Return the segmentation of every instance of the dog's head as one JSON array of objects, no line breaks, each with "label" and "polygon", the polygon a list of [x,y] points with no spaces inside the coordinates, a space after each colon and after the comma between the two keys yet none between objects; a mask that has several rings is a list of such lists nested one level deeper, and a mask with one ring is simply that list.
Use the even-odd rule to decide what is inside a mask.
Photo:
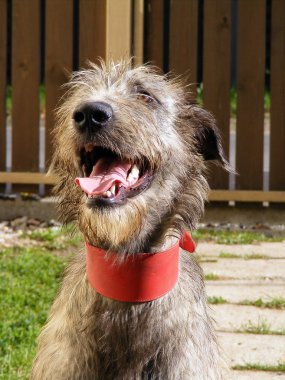
[{"label": "dog's head", "polygon": [[58,125],[55,131],[55,153],[52,167],[60,179],[56,191],[60,201],[60,212],[64,222],[76,220],[87,241],[91,244],[116,251],[133,252],[147,250],[153,243],[161,240],[167,231],[175,232],[185,228],[192,229],[201,216],[208,189],[207,183],[203,174],[206,160],[215,160],[226,168],[227,164],[222,148],[220,136],[212,116],[189,99],[186,89],[179,81],[159,74],[156,70],[146,65],[132,69],[129,63],[122,63],[105,65],[101,63],[100,67],[92,64],[89,70],[78,72],[73,75],[63,104],[58,111]]}]

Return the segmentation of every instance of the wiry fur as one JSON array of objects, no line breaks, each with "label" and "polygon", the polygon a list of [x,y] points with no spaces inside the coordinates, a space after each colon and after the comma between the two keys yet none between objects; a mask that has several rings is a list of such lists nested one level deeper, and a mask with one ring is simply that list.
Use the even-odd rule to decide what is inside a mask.
[{"label": "wiry fur", "polygon": [[[227,168],[217,128],[211,115],[189,100],[189,94],[180,82],[158,74],[153,68],[146,66],[131,69],[130,63],[106,64],[101,62],[100,67],[92,64],[90,70],[75,73],[71,79],[64,103],[58,111],[58,125],[55,132],[55,152],[52,168],[59,178],[56,193],[59,198],[59,209],[63,222],[75,221],[89,244],[117,253],[122,261],[126,255],[141,252],[153,252],[171,245],[184,229],[194,229],[203,212],[203,206],[209,188],[204,175],[206,159],[215,159]],[[84,254],[80,253],[67,270],[60,292],[52,307],[50,317],[39,338],[39,345],[31,376],[32,380],[63,380],[68,379],[109,380],[158,380],[217,380],[221,378],[220,357],[210,318],[208,317],[201,269],[192,256],[182,250],[180,257],[180,269],[178,282],[172,291],[158,300],[140,304],[121,303],[101,297],[89,284],[86,275]],[[147,159],[154,172],[153,180],[149,188],[123,205],[110,208],[91,208],[86,205],[86,195],[75,185],[74,178],[82,175],[79,154],[79,148],[90,141],[110,149],[131,162],[139,162]],[[78,105],[87,101],[103,101],[111,105],[115,116],[112,123],[93,135],[78,132],[72,121],[72,114]],[[155,100],[149,103],[142,100],[140,93],[148,92]]]}]

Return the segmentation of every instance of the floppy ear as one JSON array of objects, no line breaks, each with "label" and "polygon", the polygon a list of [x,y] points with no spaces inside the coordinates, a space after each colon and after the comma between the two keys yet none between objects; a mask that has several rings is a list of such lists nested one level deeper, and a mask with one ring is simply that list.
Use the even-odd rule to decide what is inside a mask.
[{"label": "floppy ear", "polygon": [[211,113],[197,106],[191,106],[190,109],[191,121],[194,128],[194,136],[196,141],[198,153],[202,155],[205,160],[212,160],[223,167],[226,171],[233,171],[229,164],[226,158],[222,145],[222,140],[220,132],[216,124],[215,119]]}]

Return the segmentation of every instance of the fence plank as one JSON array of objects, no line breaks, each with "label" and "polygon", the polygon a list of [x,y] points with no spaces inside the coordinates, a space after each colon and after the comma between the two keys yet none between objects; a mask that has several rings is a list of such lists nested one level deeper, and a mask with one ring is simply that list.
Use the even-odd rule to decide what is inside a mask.
[{"label": "fence plank", "polygon": [[146,0],[146,16],[145,45],[145,55],[144,60],[148,61],[157,66],[163,69],[164,65],[164,15],[164,0]]},{"label": "fence plank", "polygon": [[[12,4],[12,84],[13,88],[12,97],[12,167],[13,171],[38,171],[39,161],[39,154],[38,150],[39,140],[39,59],[40,55],[39,24],[39,0],[14,0]],[[35,187],[24,188],[30,191],[37,191]],[[19,191],[24,189],[17,187],[15,190]]]},{"label": "fence plank", "polygon": [[46,143],[45,147],[46,157],[46,168],[48,167],[52,155],[51,132],[53,130],[55,122],[54,115],[54,110],[58,105],[60,97],[63,95],[63,89],[59,87],[68,80],[68,74],[72,71],[73,33],[73,2],[69,0],[50,0],[46,2],[46,35],[45,40],[46,44],[45,51],[45,78],[46,100]]},{"label": "fence plank", "polygon": [[131,0],[121,0],[119,1],[107,0],[107,9],[106,32],[106,60],[119,60],[123,58],[129,59],[131,51]]},{"label": "fence plank", "polygon": [[258,202],[262,203],[263,202],[278,203],[285,202],[285,191],[262,191],[242,190],[234,191],[216,190],[212,190],[209,195],[209,199],[211,202],[214,201],[223,202],[227,201],[244,202]]},{"label": "fence plank", "polygon": [[89,60],[95,62],[98,57],[106,59],[106,5],[106,1],[98,0],[80,0],[80,9],[79,16],[80,14],[79,29],[79,41],[80,67],[86,67],[86,61]]},{"label": "fence plank", "polygon": [[132,48],[133,50],[132,54],[134,57],[134,64],[138,65],[143,63],[144,55],[144,0],[137,0],[134,2],[133,9],[133,39],[132,44],[133,44]]},{"label": "fence plank", "polygon": [[237,67],[237,170],[240,174],[237,179],[237,187],[240,189],[250,189],[255,190],[262,189],[263,183],[263,133],[264,111],[264,83],[265,61],[265,0],[240,0],[238,3],[238,22]]},{"label": "fence plank", "polygon": [[[6,168],[6,78],[7,56],[7,4],[6,0],[0,0],[0,170],[4,171]],[[0,186],[0,190],[4,189]]]},{"label": "fence plank", "polygon": [[[229,138],[230,106],[230,87],[231,47],[231,0],[205,0],[204,5],[204,43],[203,66],[204,106],[214,114],[223,137],[223,144],[227,157],[229,154]],[[219,168],[213,167],[211,171],[210,184],[213,188],[228,189],[229,175]]]},{"label": "fence plank", "polygon": [[189,76],[189,83],[193,83],[191,89],[195,93],[197,78],[197,64],[198,20],[198,0],[172,0],[170,3],[170,12],[169,55],[169,69],[178,74],[183,74],[187,73]]},{"label": "fence plank", "polygon": [[273,0],[272,3],[271,46],[271,136],[270,159],[270,189],[275,190],[285,190],[285,181],[284,170],[282,166],[285,161],[285,77],[285,73],[284,69],[285,65],[285,4],[284,0]]},{"label": "fence plank", "polygon": [[43,173],[18,172],[0,172],[0,184],[2,183],[23,184],[37,184],[54,185],[57,181],[57,177],[54,175],[50,175]]}]

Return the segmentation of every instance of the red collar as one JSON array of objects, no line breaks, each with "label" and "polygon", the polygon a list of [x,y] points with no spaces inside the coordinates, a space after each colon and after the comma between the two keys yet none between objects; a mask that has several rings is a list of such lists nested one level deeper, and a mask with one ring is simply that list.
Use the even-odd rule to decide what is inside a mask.
[{"label": "red collar", "polygon": [[174,286],[178,278],[179,247],[190,252],[194,252],[195,248],[195,244],[190,234],[185,232],[182,238],[172,247],[164,251],[151,254],[137,254],[133,256],[129,256],[123,263],[116,263],[116,254],[109,254],[106,258],[106,251],[90,245],[86,243],[87,271],[87,277],[92,287],[100,294],[108,298],[119,301],[128,302],[145,302],[154,300],[168,293]]}]

